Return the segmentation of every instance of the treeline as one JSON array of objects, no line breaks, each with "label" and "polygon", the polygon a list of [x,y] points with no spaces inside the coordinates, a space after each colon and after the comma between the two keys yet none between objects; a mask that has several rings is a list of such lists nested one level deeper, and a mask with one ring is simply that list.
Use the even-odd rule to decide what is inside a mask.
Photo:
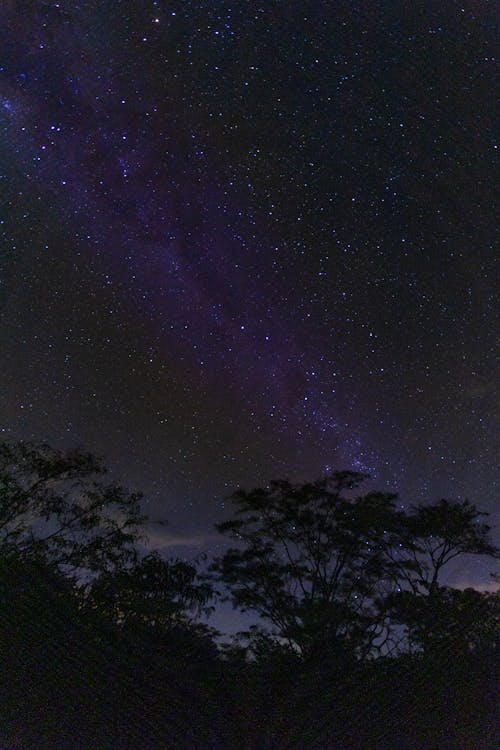
[{"label": "treeline", "polygon": [[[237,491],[232,497],[233,517],[217,527],[229,542],[225,552],[208,564],[165,558],[147,546],[148,519],[142,513],[142,497],[105,480],[105,469],[92,455],[79,450],[64,454],[45,445],[3,442],[0,446],[0,743],[1,750],[200,750],[331,749],[357,750],[488,750],[497,746],[496,707],[496,656],[499,606],[498,594],[450,588],[442,584],[442,573],[451,559],[468,554],[499,558],[483,514],[471,503],[443,501],[403,509],[395,494],[359,491],[366,476],[344,470],[307,485],[276,481],[264,488]],[[211,610],[226,598],[238,609],[256,614],[256,625],[229,642],[207,624]]]}]

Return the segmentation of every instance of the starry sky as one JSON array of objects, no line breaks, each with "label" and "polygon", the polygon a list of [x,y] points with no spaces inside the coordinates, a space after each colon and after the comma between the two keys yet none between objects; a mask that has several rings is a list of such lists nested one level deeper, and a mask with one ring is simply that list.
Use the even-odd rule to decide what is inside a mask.
[{"label": "starry sky", "polygon": [[[45,440],[58,448],[82,445],[103,457],[113,477],[146,494],[145,511],[171,523],[153,541],[169,552],[190,555],[219,549],[213,526],[229,510],[223,500],[237,485],[254,486],[273,478],[314,479],[336,467],[369,471],[377,489],[398,490],[404,503],[466,497],[495,515],[496,448],[493,177],[496,153],[493,132],[496,39],[492,3],[484,1],[296,0],[255,2],[246,0],[98,0],[49,2],[6,0],[0,8],[0,279],[0,426],[3,438]],[[491,565],[471,560],[454,573],[457,582],[483,585]]]}]

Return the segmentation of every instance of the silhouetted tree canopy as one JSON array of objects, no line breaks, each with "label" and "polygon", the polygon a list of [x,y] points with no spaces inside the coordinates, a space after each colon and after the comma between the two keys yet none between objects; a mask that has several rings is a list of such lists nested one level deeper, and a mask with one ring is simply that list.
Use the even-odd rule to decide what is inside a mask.
[{"label": "silhouetted tree canopy", "polygon": [[[451,560],[463,554],[498,556],[482,513],[471,503],[445,500],[404,510],[393,493],[359,492],[366,475],[344,470],[312,483],[271,482],[268,487],[233,493],[234,516],[218,526],[233,545],[213,561],[210,573],[197,570],[202,561],[167,559],[147,546],[148,518],[141,512],[141,495],[103,481],[104,467],[92,455],[80,450],[63,453],[41,443],[0,443],[0,748],[7,750],[209,750],[319,750],[341,747],[347,750],[487,750],[494,745],[497,677],[495,667],[499,612],[499,595],[444,586],[441,574]],[[237,608],[256,613],[259,621],[229,642],[220,643],[207,621],[216,599],[213,582]]]},{"label": "silhouetted tree canopy", "polygon": [[481,521],[482,515],[472,504],[441,500],[436,505],[412,507],[407,513],[396,506],[396,494],[371,492],[363,496],[355,492],[366,477],[352,472],[336,472],[313,483],[294,485],[286,481],[272,481],[268,487],[238,491],[231,496],[236,517],[218,525],[218,529],[236,543],[214,562],[212,570],[228,590],[234,605],[244,611],[253,611],[272,625],[272,633],[302,653],[349,653],[359,659],[402,646],[401,631],[394,627],[395,602],[414,602],[413,608],[408,608],[408,622],[404,621],[405,606],[399,607],[398,622],[413,628],[410,612],[417,612],[417,602],[426,601],[439,592],[439,575],[449,561],[462,554],[497,556],[498,552],[489,539],[489,527]]},{"label": "silhouetted tree canopy", "polygon": [[92,585],[89,597],[94,606],[116,623],[138,622],[159,629],[185,623],[191,615],[209,614],[211,610],[209,603],[213,595],[212,588],[207,581],[199,581],[195,566],[181,560],[164,560],[158,554],[153,552],[140,559],[131,567],[115,572],[104,573]]},{"label": "silhouetted tree canopy", "polygon": [[89,453],[79,450],[63,453],[46,445],[21,442],[0,444],[0,553],[6,555],[13,549],[17,555],[44,557],[66,573],[77,576],[94,575],[101,571],[120,568],[135,560],[138,542],[143,531],[146,518],[141,511],[141,494],[129,492],[117,484],[103,482],[100,478],[106,472],[101,463]]}]

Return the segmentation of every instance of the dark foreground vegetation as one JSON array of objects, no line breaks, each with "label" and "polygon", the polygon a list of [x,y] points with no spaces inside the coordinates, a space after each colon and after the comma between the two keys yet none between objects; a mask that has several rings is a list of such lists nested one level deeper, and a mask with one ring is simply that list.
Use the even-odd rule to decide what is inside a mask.
[{"label": "dark foreground vegetation", "polygon": [[[449,561],[465,553],[498,558],[482,515],[472,504],[445,501],[403,510],[394,494],[357,492],[365,476],[340,471],[306,486],[273,481],[267,488],[234,493],[234,517],[218,527],[233,546],[209,565],[167,560],[148,548],[145,537],[150,522],[141,513],[141,497],[103,480],[103,469],[93,457],[80,451],[64,455],[44,445],[3,443],[0,447],[0,743],[1,750],[198,750],[334,749],[345,750],[489,750],[497,746],[496,715],[498,595],[444,587],[440,576]],[[254,612],[259,625],[225,644],[206,623],[210,608],[225,596],[239,609]]]}]

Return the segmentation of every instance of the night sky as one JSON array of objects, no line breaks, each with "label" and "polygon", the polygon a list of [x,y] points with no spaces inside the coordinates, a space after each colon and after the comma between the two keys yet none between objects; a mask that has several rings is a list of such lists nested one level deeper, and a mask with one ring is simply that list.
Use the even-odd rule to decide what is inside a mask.
[{"label": "night sky", "polygon": [[[145,512],[171,523],[154,541],[169,553],[188,556],[220,549],[213,523],[228,515],[224,497],[239,485],[254,486],[273,478],[314,479],[336,467],[369,471],[377,489],[399,491],[403,503],[466,498],[492,513],[495,509],[496,451],[493,176],[494,172],[493,105],[495,90],[493,3],[483,1],[297,0],[255,2],[244,0],[4,2],[0,8],[1,381],[0,426],[3,439],[45,440],[56,447],[83,446],[103,457],[113,477],[146,494]],[[485,585],[491,564],[467,560],[454,575],[459,584]]]}]

